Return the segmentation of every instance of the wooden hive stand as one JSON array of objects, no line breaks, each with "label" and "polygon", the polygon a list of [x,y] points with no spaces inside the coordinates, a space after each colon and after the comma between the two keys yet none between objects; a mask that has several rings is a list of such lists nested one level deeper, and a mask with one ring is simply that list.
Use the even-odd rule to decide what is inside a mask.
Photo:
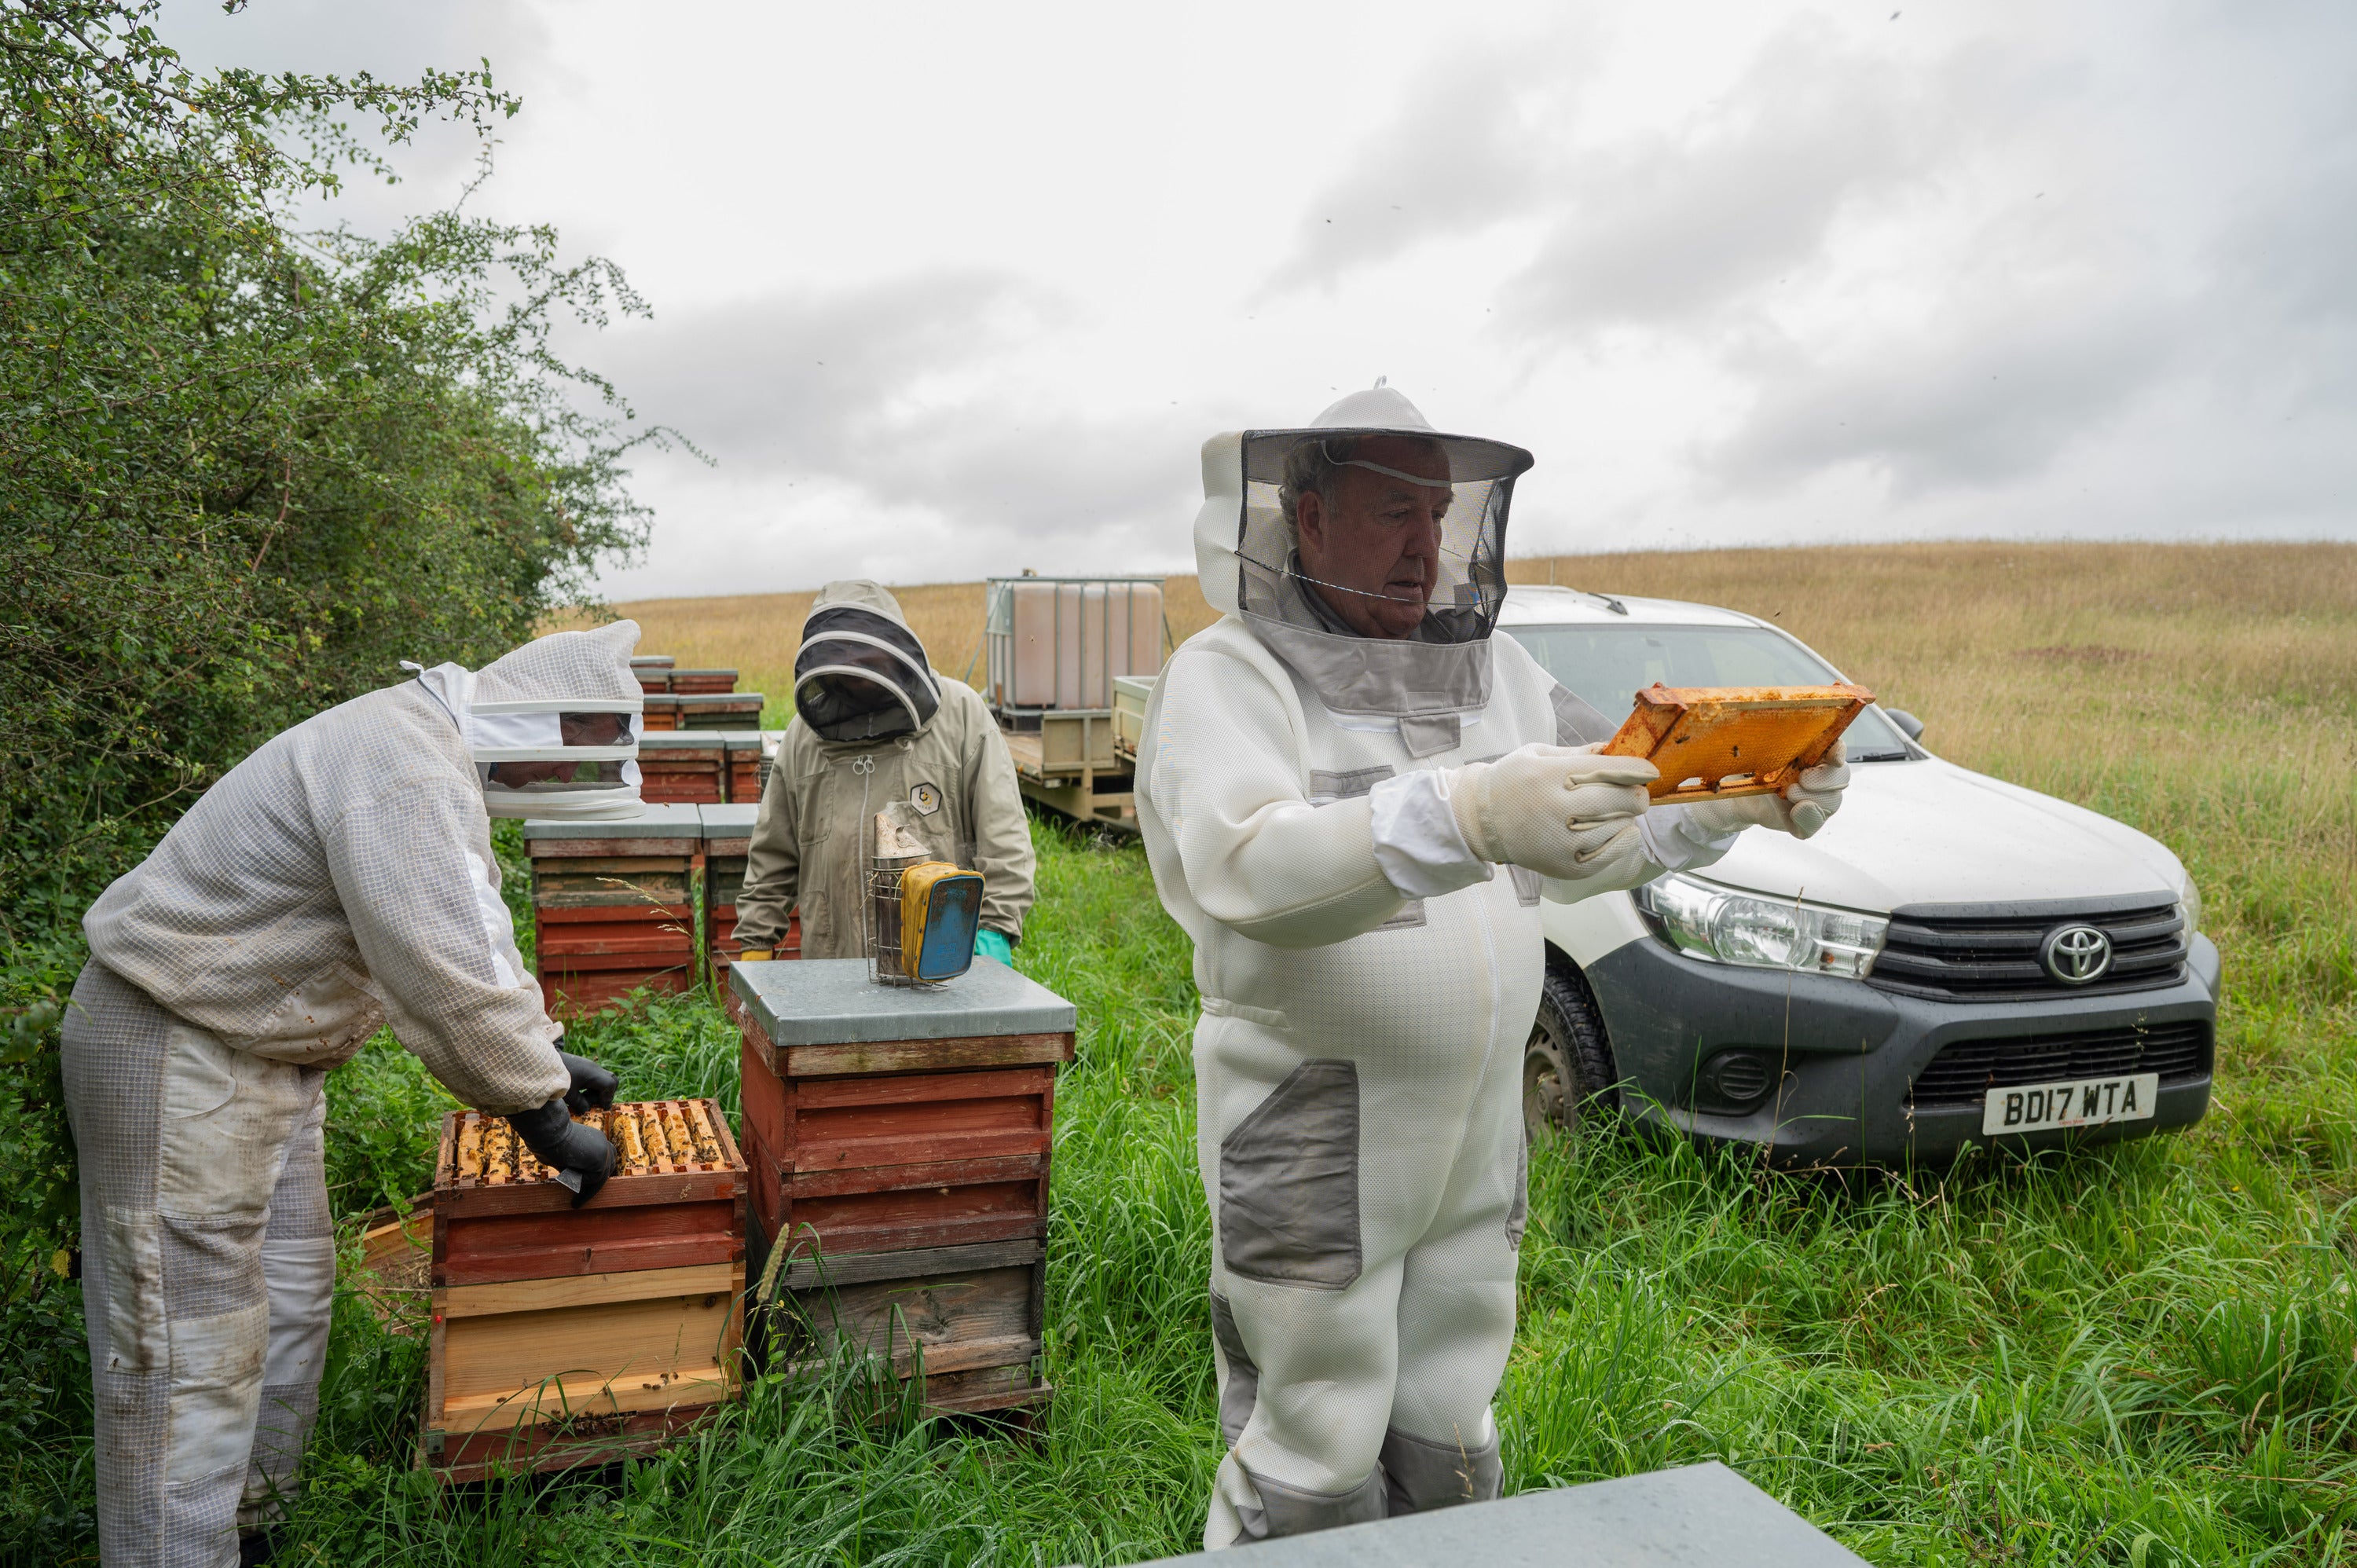
[{"label": "wooden hive stand", "polygon": [[761,693],[679,693],[675,692],[670,700],[676,704],[679,729],[727,731],[758,728],[765,699]]},{"label": "wooden hive stand", "polygon": [[617,1172],[588,1205],[574,1208],[571,1193],[518,1142],[503,1118],[460,1111],[446,1117],[436,1164],[432,1223],[430,1359],[416,1464],[451,1481],[596,1463],[658,1448],[680,1429],[737,1396],[746,1266],[742,1239],[748,1170],[717,1103],[705,1099],[638,1102],[583,1117],[616,1143]]},{"label": "wooden hive stand", "polygon": [[927,1408],[948,1412],[1017,1409],[1042,1404],[1050,1392],[1038,1368],[1043,1332],[1046,1230],[1056,1067],[1073,1058],[1075,1008],[1006,966],[981,958],[965,976],[937,988],[894,988],[873,983],[865,960],[735,965],[727,1002],[742,1030],[743,1125],[751,1180],[749,1252],[772,1308],[772,1363],[815,1365],[841,1344],[888,1358],[904,1379],[923,1366]]},{"label": "wooden hive stand", "polygon": [[698,806],[651,804],[640,817],[597,822],[525,822],[523,831],[533,869],[536,970],[550,1015],[566,1019],[593,1013],[642,986],[659,991],[683,992],[696,983],[695,940],[690,886],[703,842]]},{"label": "wooden hive stand", "polygon": [[640,738],[638,757],[641,777],[641,798],[650,803],[689,804],[717,804],[724,799],[726,751],[717,736],[705,732],[671,731],[649,733]]}]

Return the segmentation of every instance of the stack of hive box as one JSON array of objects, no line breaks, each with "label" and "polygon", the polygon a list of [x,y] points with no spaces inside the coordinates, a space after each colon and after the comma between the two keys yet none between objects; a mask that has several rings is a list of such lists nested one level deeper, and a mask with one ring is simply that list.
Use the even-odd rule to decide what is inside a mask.
[{"label": "stack of hive box", "polygon": [[1074,1007],[1007,967],[985,958],[962,978],[936,988],[886,987],[873,983],[864,960],[736,964],[729,972],[729,1006],[742,1031],[743,1136],[751,1181],[752,1249],[766,1298],[784,1313],[770,1330],[772,1358],[791,1368],[815,1364],[840,1345],[889,1359],[902,1378],[924,1369],[923,1403],[939,1411],[982,1411],[1039,1404],[1049,1392],[1039,1373],[1054,1072],[1073,1055]]},{"label": "stack of hive box", "polygon": [[670,679],[674,661],[672,655],[636,655],[630,660],[630,666],[644,693],[662,693],[671,691]]},{"label": "stack of hive box", "polygon": [[651,803],[717,804],[726,799],[728,755],[721,736],[711,732],[664,731],[649,733],[639,738],[639,758],[642,798]]},{"label": "stack of hive box", "polygon": [[727,778],[726,800],[731,803],[758,804],[766,778],[762,765],[765,747],[764,733],[755,728],[714,732],[725,746]]},{"label": "stack of hive box", "polygon": [[670,1434],[736,1395],[745,1265],[743,1244],[747,1166],[714,1101],[645,1101],[584,1115],[616,1145],[616,1174],[584,1208],[517,1140],[504,1119],[459,1111],[447,1116],[437,1160],[432,1220],[430,1358],[417,1463],[450,1480],[475,1480],[502,1470],[542,1470],[605,1461],[659,1446]]},{"label": "stack of hive box", "polygon": [[675,731],[682,727],[680,698],[666,692],[649,690],[643,693],[642,733],[648,734]]},{"label": "stack of hive box", "polygon": [[703,694],[734,693],[738,673],[735,669],[674,669],[671,671],[669,689],[672,693]]},{"label": "stack of hive box", "polygon": [[523,831],[533,871],[536,970],[550,1014],[565,1018],[591,1013],[642,986],[657,991],[682,992],[694,985],[697,972],[690,880],[702,851],[702,827],[696,805],[650,805],[641,816],[612,822],[525,822]]},{"label": "stack of hive box", "polygon": [[[703,894],[706,950],[716,990],[726,995],[728,971],[743,946],[735,935],[737,897],[746,877],[750,839],[758,816],[758,805],[732,803],[703,807]],[[799,959],[801,939],[799,914],[789,916],[788,929],[773,950],[778,960]]]},{"label": "stack of hive box", "polygon": [[664,700],[675,709],[678,716],[675,727],[682,729],[727,731],[759,727],[765,698],[759,693],[673,693]]}]

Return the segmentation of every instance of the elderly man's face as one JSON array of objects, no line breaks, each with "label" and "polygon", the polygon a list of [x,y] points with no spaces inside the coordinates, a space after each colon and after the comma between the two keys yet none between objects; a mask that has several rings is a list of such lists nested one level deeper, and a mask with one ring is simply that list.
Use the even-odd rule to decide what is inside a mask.
[{"label": "elderly man's face", "polygon": [[1331,507],[1314,492],[1300,496],[1296,521],[1302,567],[1314,591],[1351,628],[1372,639],[1405,639],[1421,626],[1438,573],[1441,528],[1451,497],[1447,456],[1437,444],[1409,436],[1382,435],[1361,440],[1351,457],[1434,481],[1420,485],[1354,467],[1340,467]]}]

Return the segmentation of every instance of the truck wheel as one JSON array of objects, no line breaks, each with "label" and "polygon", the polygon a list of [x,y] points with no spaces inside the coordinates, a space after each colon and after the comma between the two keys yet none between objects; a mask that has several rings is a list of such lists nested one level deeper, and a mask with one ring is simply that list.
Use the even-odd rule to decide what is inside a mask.
[{"label": "truck wheel", "polygon": [[1527,1131],[1534,1138],[1552,1130],[1574,1133],[1586,1117],[1618,1111],[1617,1073],[1600,1015],[1585,979],[1568,961],[1551,957],[1545,970],[1541,1001],[1523,1063],[1523,1114]]}]

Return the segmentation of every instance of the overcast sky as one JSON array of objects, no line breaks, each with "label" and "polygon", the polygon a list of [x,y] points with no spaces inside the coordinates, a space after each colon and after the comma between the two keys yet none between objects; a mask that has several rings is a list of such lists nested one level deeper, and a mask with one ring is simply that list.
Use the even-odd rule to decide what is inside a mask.
[{"label": "overcast sky", "polygon": [[[2357,7],[2333,0],[1627,4],[1082,6],[608,4],[580,0],[258,0],[231,17],[212,0],[170,0],[163,30],[196,61],[397,77],[484,58],[522,101],[475,209],[560,227],[568,252],[618,261],[655,312],[577,346],[650,419],[677,426],[713,457],[648,456],[635,487],[657,515],[651,549],[604,578],[614,598],[811,586],[840,575],[933,582],[1016,571],[1189,570],[1200,443],[1215,430],[1304,423],[1340,392],[1388,376],[1440,427],[1512,439],[1538,455],[1515,499],[1511,553],[1920,537],[2357,537]],[[363,229],[450,201],[469,174],[471,146],[446,134],[402,156],[406,181],[338,204]]]}]

